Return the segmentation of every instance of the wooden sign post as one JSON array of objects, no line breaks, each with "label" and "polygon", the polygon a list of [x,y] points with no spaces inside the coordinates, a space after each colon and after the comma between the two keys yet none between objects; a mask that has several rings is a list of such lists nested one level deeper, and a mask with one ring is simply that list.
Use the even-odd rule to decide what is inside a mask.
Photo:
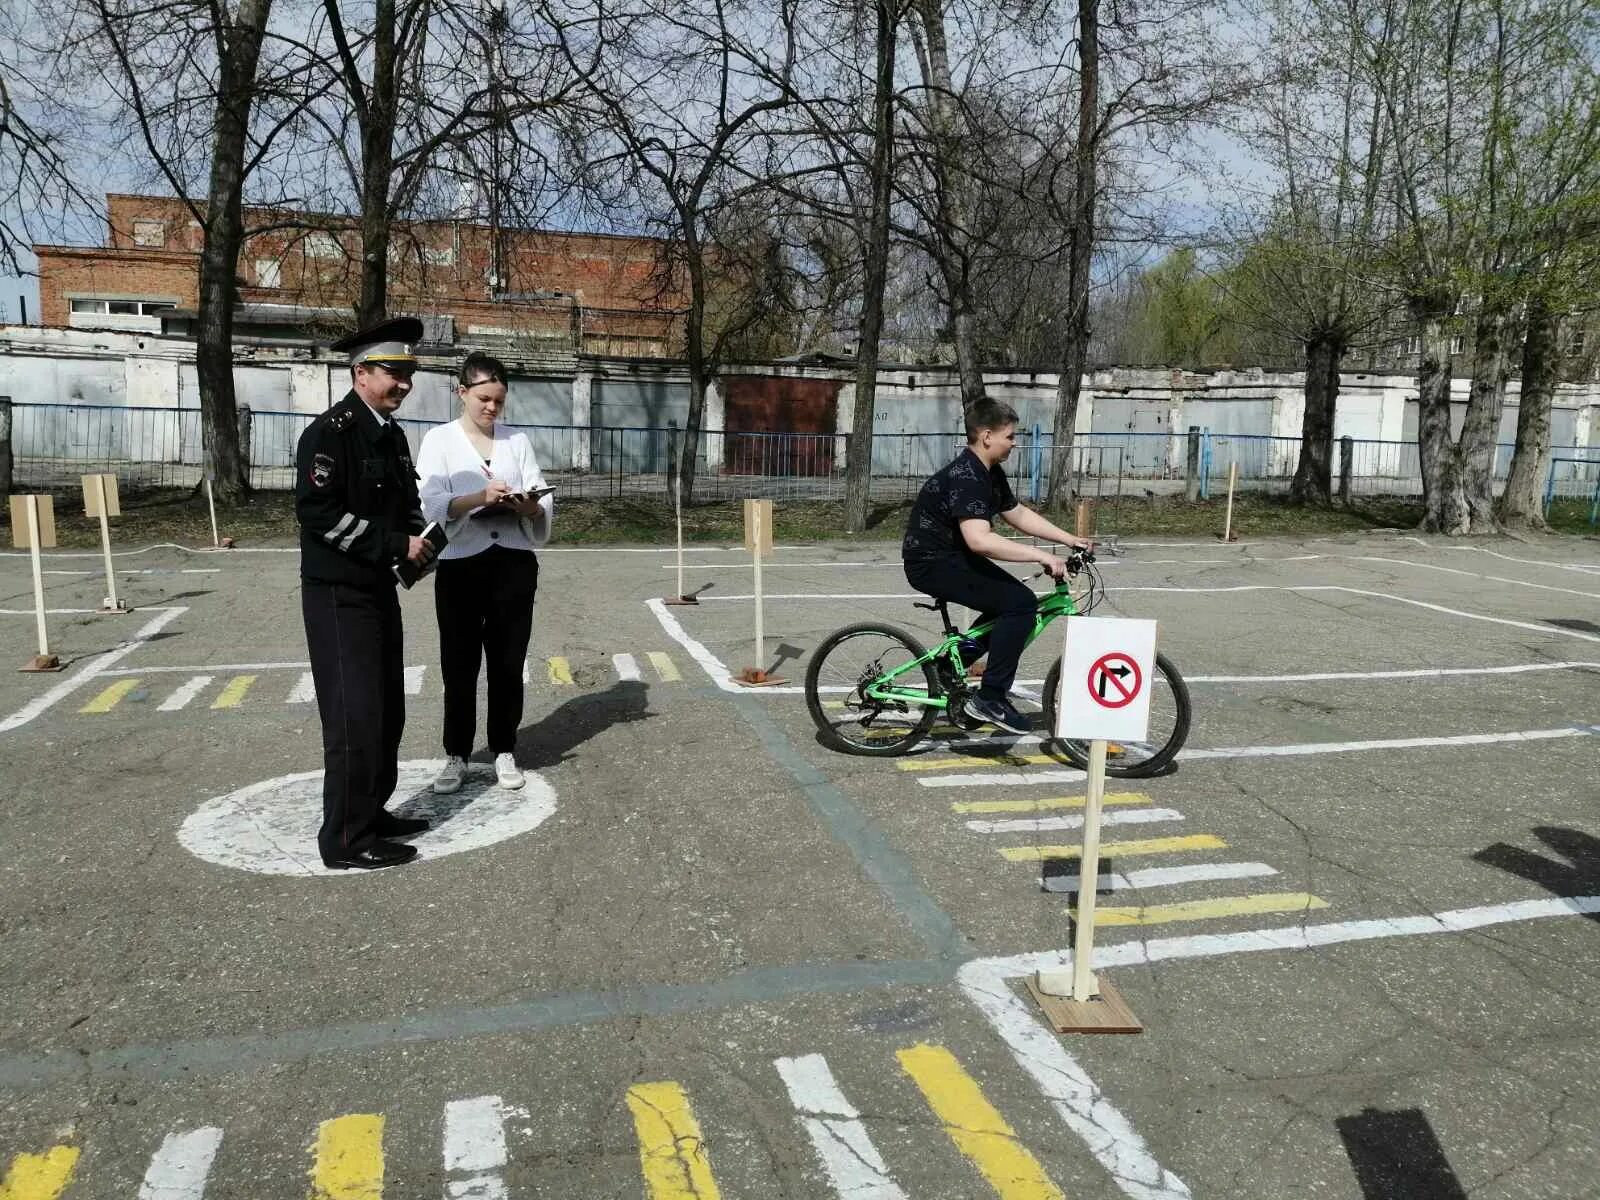
[{"label": "wooden sign post", "polygon": [[104,613],[125,614],[130,610],[118,600],[109,535],[109,516],[121,516],[116,475],[109,473],[82,476],[85,504],[85,516],[100,518],[107,593],[98,611]]},{"label": "wooden sign post", "polygon": [[1232,532],[1231,523],[1235,489],[1237,480],[1237,463],[1236,458],[1230,463],[1227,500],[1226,504],[1225,527],[1221,537],[1224,542],[1237,541],[1237,535]]},{"label": "wooden sign post", "polygon": [[684,561],[683,528],[681,501],[681,475],[676,469],[676,457],[671,459],[674,465],[672,487],[675,514],[676,534],[676,590],[673,596],[663,600],[666,605],[698,605],[697,597],[687,593],[684,576]]},{"label": "wooden sign post", "polygon": [[764,618],[762,592],[762,559],[772,554],[772,501],[764,499],[746,499],[745,504],[744,546],[753,554],[753,580],[755,655],[755,665],[742,671],[738,681],[750,685],[762,686],[783,682],[769,674],[761,665],[764,661]]},{"label": "wooden sign post", "polygon": [[207,474],[205,481],[211,525],[213,536],[213,549],[220,549],[221,547],[217,524],[211,478]]},{"label": "wooden sign post", "polygon": [[56,541],[52,496],[47,495],[12,495],[9,504],[14,548],[31,550],[31,562],[37,621],[38,652],[28,664],[19,669],[24,672],[50,672],[62,670],[63,666],[58,657],[50,652],[48,645],[45,602],[42,576],[41,549],[55,547]]},{"label": "wooden sign post", "polygon": [[1086,802],[1078,874],[1076,928],[1071,970],[1040,971],[1027,985],[1058,1032],[1142,1032],[1142,1027],[1115,989],[1093,972],[1094,920],[1100,877],[1100,836],[1107,740],[1142,741],[1147,735],[1150,696],[1155,666],[1156,621],[1109,618],[1075,617],[1068,620],[1057,709],[1056,736],[1090,740]]}]

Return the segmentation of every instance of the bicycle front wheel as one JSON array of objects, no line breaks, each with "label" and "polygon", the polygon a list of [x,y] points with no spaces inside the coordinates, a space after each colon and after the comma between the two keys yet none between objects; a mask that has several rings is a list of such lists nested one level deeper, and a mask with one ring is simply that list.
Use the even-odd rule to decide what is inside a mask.
[{"label": "bicycle front wheel", "polygon": [[[1188,689],[1177,668],[1165,655],[1158,653],[1152,682],[1150,717],[1146,740],[1138,742],[1119,742],[1107,744],[1106,775],[1118,777],[1147,777],[1161,773],[1170,765],[1186,740],[1191,721],[1191,707]],[[1060,664],[1057,660],[1047,674],[1044,687],[1047,739],[1055,728],[1060,682]],[[1082,768],[1088,764],[1089,741],[1060,738],[1053,742],[1075,766]]]},{"label": "bicycle front wheel", "polygon": [[830,635],[812,655],[804,682],[807,704],[821,741],[832,749],[857,755],[890,756],[906,753],[930,731],[939,712],[926,701],[940,694],[933,663],[921,660],[927,653],[912,635],[887,624],[865,623],[845,627]]}]

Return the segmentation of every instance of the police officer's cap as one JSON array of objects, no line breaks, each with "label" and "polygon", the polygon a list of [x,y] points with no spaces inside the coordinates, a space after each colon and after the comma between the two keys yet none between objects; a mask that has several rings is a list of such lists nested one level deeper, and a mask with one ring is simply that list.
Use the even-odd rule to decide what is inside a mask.
[{"label": "police officer's cap", "polygon": [[417,317],[395,317],[347,336],[334,343],[331,349],[349,353],[352,366],[368,363],[380,365],[416,368],[417,361],[414,351],[415,344],[422,340],[424,326]]}]

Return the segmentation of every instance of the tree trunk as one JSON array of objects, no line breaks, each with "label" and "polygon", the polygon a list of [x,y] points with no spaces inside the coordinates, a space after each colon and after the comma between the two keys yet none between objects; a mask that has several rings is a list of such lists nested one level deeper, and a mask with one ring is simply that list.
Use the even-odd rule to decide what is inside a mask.
[{"label": "tree trunk", "polygon": [[1078,129],[1070,236],[1068,290],[1061,373],[1059,379],[1046,507],[1059,510],[1068,499],[1075,429],[1090,334],[1089,283],[1095,233],[1099,107],[1098,100],[1099,41],[1098,36],[1098,0],[1078,0],[1080,77],[1078,101]]},{"label": "tree trunk", "polygon": [[1342,339],[1337,334],[1321,333],[1308,340],[1305,345],[1304,409],[1302,427],[1302,443],[1296,472],[1291,483],[1290,498],[1293,503],[1327,505],[1332,500],[1332,455],[1334,420],[1340,384],[1339,370],[1344,351]]},{"label": "tree trunk", "polygon": [[377,0],[374,20],[372,81],[361,115],[362,170],[361,189],[361,283],[357,314],[358,328],[366,328],[387,318],[387,275],[390,235],[390,200],[397,85],[395,54],[396,0]]},{"label": "tree trunk", "polygon": [[219,29],[219,94],[216,108],[203,244],[200,259],[196,362],[199,387],[204,468],[218,498],[230,503],[249,491],[246,467],[240,451],[233,371],[232,331],[238,259],[245,239],[242,206],[246,144],[259,55],[272,0],[241,0],[234,22]]},{"label": "tree trunk", "polygon": [[708,374],[704,343],[705,293],[704,265],[701,246],[695,234],[691,218],[681,223],[688,236],[683,241],[690,284],[690,302],[686,328],[685,354],[690,386],[689,402],[679,459],[680,501],[685,507],[691,503],[696,476],[696,460],[704,413]]},{"label": "tree trunk", "polygon": [[929,100],[930,122],[933,132],[939,228],[936,232],[941,251],[939,265],[948,296],[950,332],[955,347],[964,410],[986,396],[976,341],[976,304],[971,285],[968,250],[973,210],[970,176],[965,168],[960,119],[950,68],[942,0],[914,0],[926,40],[926,55],[923,65]]},{"label": "tree trunk", "polygon": [[1557,351],[1561,318],[1537,295],[1530,301],[1521,362],[1522,387],[1515,447],[1507,482],[1496,508],[1496,516],[1504,525],[1539,530],[1547,529],[1543,511],[1542,489],[1550,468],[1551,444],[1550,419],[1559,361]]},{"label": "tree trunk", "polygon": [[1449,341],[1442,314],[1431,312],[1418,318],[1421,352],[1417,379],[1419,412],[1417,432],[1424,510],[1421,528],[1427,532],[1462,534],[1470,527],[1461,482],[1456,450],[1451,434]]},{"label": "tree trunk", "polygon": [[1469,398],[1457,449],[1462,499],[1468,511],[1467,533],[1483,533],[1496,531],[1493,490],[1497,432],[1503,405],[1508,369],[1508,335],[1511,316],[1503,305],[1486,303],[1480,308],[1475,325],[1473,368]]},{"label": "tree trunk", "polygon": [[846,474],[845,525],[847,532],[861,532],[868,520],[875,396],[889,239],[892,175],[895,49],[899,0],[877,0],[877,53],[874,98],[874,140],[871,170],[871,208],[863,268],[864,295],[857,351],[857,378]]}]

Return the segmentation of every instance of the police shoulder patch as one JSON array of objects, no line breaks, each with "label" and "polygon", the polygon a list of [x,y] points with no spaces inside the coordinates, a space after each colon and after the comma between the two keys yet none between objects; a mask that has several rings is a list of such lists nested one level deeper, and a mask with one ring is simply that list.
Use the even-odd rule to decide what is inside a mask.
[{"label": "police shoulder patch", "polygon": [[326,487],[332,479],[335,468],[335,461],[331,456],[319,453],[314,455],[310,473],[310,481],[314,487],[321,488]]}]

